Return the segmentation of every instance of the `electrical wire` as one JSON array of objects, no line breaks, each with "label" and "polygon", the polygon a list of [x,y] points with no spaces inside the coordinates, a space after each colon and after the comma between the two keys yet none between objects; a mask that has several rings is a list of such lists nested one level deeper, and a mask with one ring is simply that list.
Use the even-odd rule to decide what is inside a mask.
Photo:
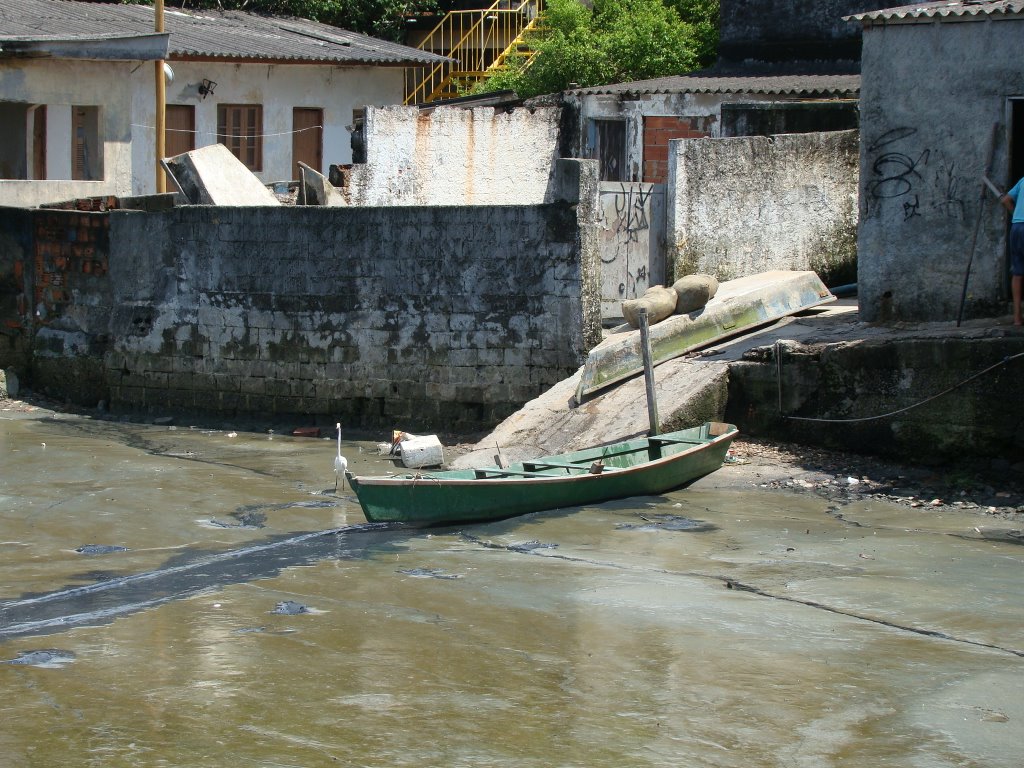
[{"label": "electrical wire", "polygon": [[[294,130],[273,133],[253,134],[223,134],[184,129],[165,128],[166,132],[183,133],[193,134],[197,136],[212,136],[215,138],[262,138],[289,135],[300,133],[311,130],[323,129],[323,125],[317,125]],[[156,131],[155,127],[143,124],[130,124],[134,128],[141,128]]]}]

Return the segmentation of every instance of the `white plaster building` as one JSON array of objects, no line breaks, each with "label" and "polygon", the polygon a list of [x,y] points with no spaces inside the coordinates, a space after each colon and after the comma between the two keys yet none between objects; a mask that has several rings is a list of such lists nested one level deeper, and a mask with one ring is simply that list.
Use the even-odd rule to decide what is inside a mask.
[{"label": "white plaster building", "polygon": [[350,129],[366,105],[398,104],[403,100],[403,68],[439,61],[438,56],[306,20],[274,18],[239,12],[165,10],[165,35],[153,34],[155,13],[152,7],[48,0],[5,0],[0,20],[0,136],[0,204],[28,206],[85,196],[149,194],[157,190],[155,60],[166,59],[173,75],[166,84],[166,156],[221,141],[265,182],[297,179],[296,162],[301,160],[325,173],[330,165],[351,163]]}]

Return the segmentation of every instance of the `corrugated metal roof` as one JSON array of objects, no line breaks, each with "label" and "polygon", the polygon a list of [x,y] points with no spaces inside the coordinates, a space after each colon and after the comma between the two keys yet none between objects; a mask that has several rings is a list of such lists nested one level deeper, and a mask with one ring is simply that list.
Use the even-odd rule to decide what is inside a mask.
[{"label": "corrugated metal roof", "polygon": [[814,97],[857,97],[860,87],[860,76],[856,74],[760,75],[721,75],[697,74],[676,76],[572,90],[570,93],[581,95],[612,94],[657,94],[690,93],[721,94],[744,93],[785,96]]},{"label": "corrugated metal roof", "polygon": [[[444,58],[420,50],[303,19],[272,17],[236,11],[194,11],[168,7],[165,11],[165,29],[170,35],[169,58],[233,59],[306,62],[358,65],[413,66],[440,62]],[[77,2],[66,0],[4,0],[0,6],[0,39],[95,38],[112,34],[126,35],[152,33],[154,26],[154,8],[148,6]]]},{"label": "corrugated metal roof", "polygon": [[939,21],[965,21],[991,17],[997,18],[1024,14],[1024,0],[941,0],[937,2],[925,2],[856,14],[844,18],[860,21],[866,24],[875,22],[890,23],[909,23]]}]

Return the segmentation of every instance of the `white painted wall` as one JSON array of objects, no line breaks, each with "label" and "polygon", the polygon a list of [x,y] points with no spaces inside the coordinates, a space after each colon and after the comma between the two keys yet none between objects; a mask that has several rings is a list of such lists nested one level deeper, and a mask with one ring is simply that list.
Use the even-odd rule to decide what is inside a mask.
[{"label": "white painted wall", "polygon": [[499,110],[488,107],[474,108],[440,107],[427,113],[414,107],[390,107],[366,111],[366,163],[353,167],[350,198],[353,205],[529,205],[549,201],[549,182],[558,151],[559,108]]},{"label": "white painted wall", "polygon": [[[256,175],[266,183],[292,179],[292,108],[297,107],[323,108],[324,112],[324,144],[322,173],[326,174],[330,164],[351,163],[350,131],[354,109],[370,104],[399,103],[403,97],[403,74],[400,68],[186,62],[170,61],[175,77],[166,90],[166,103],[196,106],[197,147],[216,143],[217,104],[263,104],[263,171]],[[131,86],[135,110],[132,122],[132,187],[136,195],[155,192],[155,111],[152,98],[153,66],[148,63],[132,75]],[[213,94],[203,98],[197,90],[204,78],[217,83]]]},{"label": "white painted wall", "polygon": [[858,132],[841,132],[716,139],[676,140],[670,142],[670,176],[668,184],[667,247],[670,261],[674,261],[676,277],[694,273],[709,273],[724,281],[770,270],[815,270],[824,278],[851,272],[856,259],[858,180]]},{"label": "white painted wall", "polygon": [[[47,105],[47,181],[17,180],[0,180],[0,205],[30,206],[77,197],[112,194],[125,195],[131,192],[130,112],[132,104],[131,89],[128,84],[134,62],[111,62],[5,59],[0,64],[0,100]],[[90,105],[100,107],[100,130],[104,139],[104,181],[71,181],[71,105]]]}]

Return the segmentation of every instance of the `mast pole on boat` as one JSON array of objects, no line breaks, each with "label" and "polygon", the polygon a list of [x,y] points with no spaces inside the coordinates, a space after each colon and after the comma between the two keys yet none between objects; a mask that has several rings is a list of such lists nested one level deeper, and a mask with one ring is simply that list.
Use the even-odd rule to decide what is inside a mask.
[{"label": "mast pole on boat", "polygon": [[653,358],[650,341],[647,309],[642,307],[638,311],[641,348],[644,370],[647,406],[649,418],[649,436],[659,435],[660,428],[653,367]]}]

